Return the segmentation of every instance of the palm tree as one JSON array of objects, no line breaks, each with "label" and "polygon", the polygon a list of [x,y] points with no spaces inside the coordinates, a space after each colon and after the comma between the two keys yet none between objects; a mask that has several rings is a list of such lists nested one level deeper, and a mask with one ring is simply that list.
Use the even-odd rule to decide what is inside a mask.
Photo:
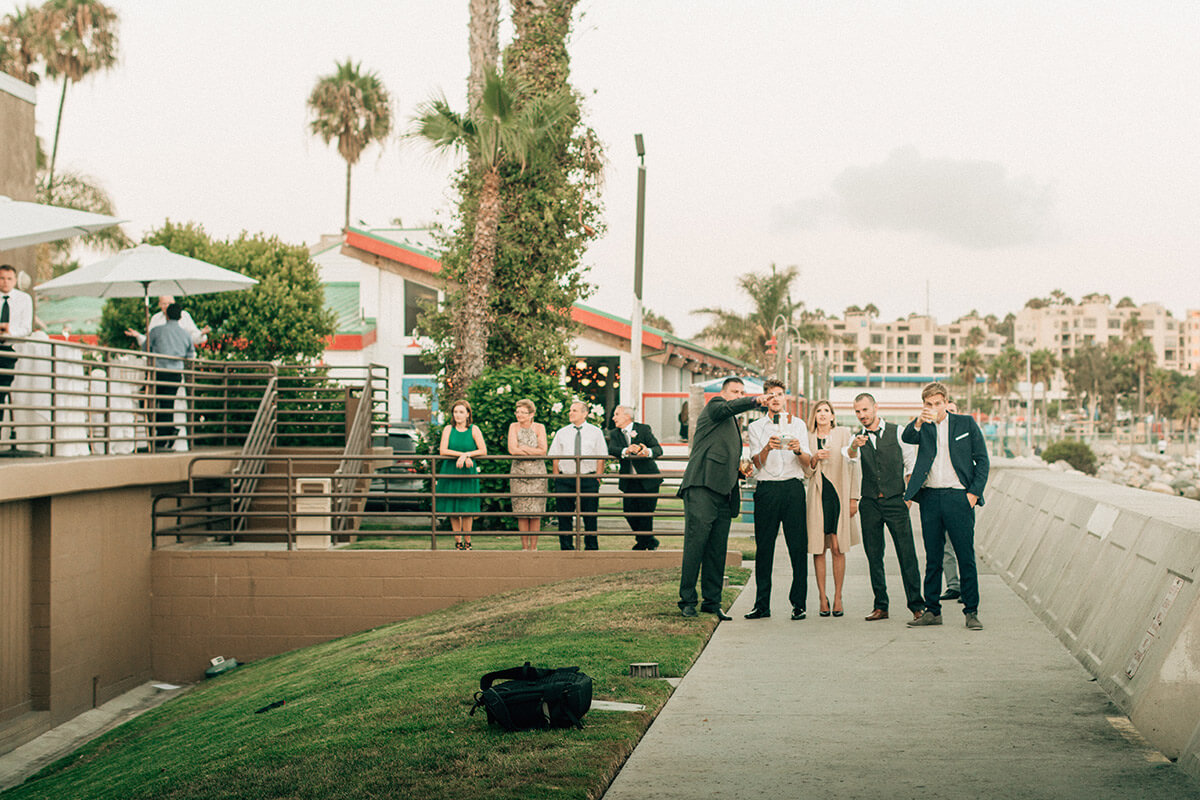
[{"label": "palm tree", "polygon": [[993,358],[989,366],[989,374],[1004,407],[1006,417],[1008,412],[1009,400],[1008,396],[1015,384],[1019,382],[1024,366],[1024,355],[1010,344],[1000,354]]},{"label": "palm tree", "polygon": [[40,44],[41,10],[31,6],[27,6],[7,16],[0,23],[0,71],[32,85],[36,85],[41,77],[34,67],[41,58],[42,49]]},{"label": "palm tree", "polygon": [[1169,409],[1173,404],[1176,392],[1176,385],[1175,374],[1170,370],[1155,367],[1147,376],[1147,398],[1153,406],[1155,419],[1160,418],[1163,407]]},{"label": "palm tree", "polygon": [[968,348],[976,348],[986,341],[986,332],[978,326],[973,326],[969,331],[966,337],[965,342]]},{"label": "palm tree", "polygon": [[376,72],[361,72],[361,62],[356,65],[348,58],[344,63],[335,62],[335,72],[319,78],[308,99],[307,105],[313,116],[310,126],[311,132],[327,144],[336,139],[339,154],[347,161],[344,227],[348,229],[350,218],[351,170],[365,149],[374,142],[382,142],[391,131],[392,121],[391,98]]},{"label": "palm tree", "polygon": [[986,363],[982,355],[974,347],[970,347],[959,353],[957,360],[960,374],[965,382],[967,395],[966,400],[966,409],[973,409],[972,396],[977,377],[985,372]]},{"label": "palm tree", "polygon": [[860,353],[860,359],[866,372],[866,385],[869,389],[870,383],[870,375],[878,365],[881,357],[879,353],[869,347],[863,349]]},{"label": "palm tree", "polygon": [[499,9],[499,0],[470,0],[469,39],[470,72],[468,82],[468,115],[477,114],[486,81],[487,71],[496,69],[499,56],[498,29]]},{"label": "palm tree", "polygon": [[426,140],[439,150],[462,149],[482,168],[482,184],[474,226],[471,255],[466,274],[466,289],[463,302],[455,312],[453,325],[455,344],[452,373],[447,382],[448,389],[463,392],[483,372],[490,326],[489,299],[496,260],[497,235],[501,212],[501,167],[511,162],[524,166],[535,150],[561,130],[560,124],[575,108],[573,96],[565,91],[525,98],[519,89],[508,84],[502,76],[493,70],[488,72],[478,113],[464,116],[453,111],[444,97],[424,103],[418,110],[414,134]]},{"label": "palm tree", "polygon": [[[1043,386],[1043,408],[1042,427],[1043,437],[1047,436],[1048,414],[1048,391],[1054,375],[1059,366],[1059,360],[1051,350],[1043,348],[1030,353],[1030,373],[1031,379],[1034,384],[1041,382]],[[1033,394],[1033,388],[1031,387],[1031,399]]]},{"label": "palm tree", "polygon": [[1137,411],[1139,420],[1145,418],[1146,376],[1154,366],[1156,357],[1153,345],[1149,339],[1142,338],[1133,342],[1127,351],[1130,365],[1136,372],[1138,383],[1138,400]]},{"label": "palm tree", "polygon": [[[771,365],[767,352],[767,343],[775,334],[774,326],[777,318],[781,316],[790,323],[795,313],[803,308],[803,303],[791,301],[791,285],[799,276],[798,266],[790,266],[779,272],[773,263],[769,273],[746,273],[736,278],[739,286],[751,299],[754,308],[749,315],[714,307],[697,309],[693,313],[706,314],[714,318],[700,333],[698,337],[716,340],[738,358],[758,364],[762,369],[769,369]],[[801,337],[810,342],[825,339],[824,326],[809,322],[798,326]]]},{"label": "palm tree", "polygon": [[[46,265],[41,263],[42,248],[40,247],[37,279],[39,283],[70,270],[75,265],[67,260],[75,243],[83,243],[94,249],[116,253],[135,244],[119,224],[73,239],[65,239],[50,243],[44,247],[48,257]],[[94,213],[117,216],[111,197],[92,179],[74,171],[63,171],[56,181],[57,198],[54,205]],[[48,177],[43,173],[37,185],[35,197],[37,202],[50,203]]]},{"label": "palm tree", "polygon": [[38,10],[40,16],[35,44],[46,66],[46,76],[52,78],[61,76],[63,81],[47,180],[48,196],[53,199],[55,186],[54,175],[61,128],[62,113],[68,86],[71,82],[78,82],[88,74],[109,69],[116,64],[118,39],[117,33],[118,17],[117,13],[97,0],[50,0]]},{"label": "palm tree", "polygon": [[1200,393],[1189,387],[1180,390],[1175,398],[1174,405],[1175,415],[1181,418],[1184,424],[1185,450],[1190,450],[1190,434],[1192,421],[1200,416]]}]

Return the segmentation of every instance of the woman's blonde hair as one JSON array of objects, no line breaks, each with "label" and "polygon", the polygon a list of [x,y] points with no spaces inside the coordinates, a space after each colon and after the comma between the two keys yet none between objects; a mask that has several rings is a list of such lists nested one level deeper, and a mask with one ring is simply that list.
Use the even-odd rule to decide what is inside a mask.
[{"label": "woman's blonde hair", "polygon": [[830,413],[834,418],[830,427],[836,426],[836,413],[829,401],[824,399],[816,402],[811,408],[808,421],[808,426],[810,431],[816,431],[816,421],[815,419],[817,410],[823,405],[829,409]]},{"label": "woman's blonde hair", "polygon": [[523,398],[515,402],[515,408],[523,408],[527,410],[532,414],[536,414],[536,406],[531,400]]}]

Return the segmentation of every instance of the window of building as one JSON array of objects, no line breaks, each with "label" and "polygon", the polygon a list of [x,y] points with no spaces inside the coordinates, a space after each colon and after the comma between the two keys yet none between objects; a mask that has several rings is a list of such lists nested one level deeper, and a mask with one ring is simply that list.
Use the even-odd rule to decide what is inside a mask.
[{"label": "window of building", "polygon": [[920,374],[920,366],[912,366],[910,365],[907,369],[907,373],[912,374]]},{"label": "window of building", "polygon": [[[1096,320],[1097,319],[1090,317],[1083,319],[1083,327],[1086,329],[1092,329],[1097,327]],[[1114,320],[1109,320],[1110,324],[1110,328],[1113,327],[1111,324]],[[1120,327],[1118,319],[1118,324],[1116,327]]]},{"label": "window of building", "polygon": [[[436,302],[437,294],[435,289],[408,280],[404,280],[405,300],[404,334],[411,337],[416,330],[418,317],[423,311],[423,305],[429,302]],[[406,366],[405,371],[409,372]]]},{"label": "window of building", "polygon": [[1122,320],[1119,318],[1109,318],[1108,321],[1108,329],[1115,329],[1119,330],[1122,326]]},{"label": "window of building", "polygon": [[946,360],[946,354],[942,352],[935,352],[933,355],[933,360],[935,364],[944,364]]},{"label": "window of building", "polygon": [[907,362],[910,364],[915,363],[919,363],[920,359],[920,352],[907,352]]},{"label": "window of building", "polygon": [[1145,320],[1141,320],[1141,325],[1144,331],[1154,330],[1155,326],[1155,321],[1152,319],[1147,319]]},{"label": "window of building", "polygon": [[872,345],[881,345],[883,342],[883,338],[882,334],[871,334],[870,341]]},{"label": "window of building", "polygon": [[423,357],[419,355],[408,355],[403,357],[403,369],[406,376],[432,374],[434,367],[425,361]]},{"label": "window of building", "polygon": [[922,337],[918,334],[909,334],[907,338],[907,344],[912,345],[920,345]]}]

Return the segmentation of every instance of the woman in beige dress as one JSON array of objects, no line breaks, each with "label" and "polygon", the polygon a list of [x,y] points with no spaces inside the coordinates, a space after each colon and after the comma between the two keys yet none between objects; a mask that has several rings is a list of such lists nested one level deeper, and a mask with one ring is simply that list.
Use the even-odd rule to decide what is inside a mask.
[{"label": "woman in beige dress", "polygon": [[[861,474],[858,460],[848,458],[845,452],[853,437],[849,428],[837,425],[832,405],[825,399],[813,405],[808,424],[812,466],[805,469],[808,484],[806,497],[809,552],[813,555],[814,568],[820,603],[819,616],[843,616],[842,592],[845,573],[845,554],[853,546],[861,543],[861,531],[857,510]],[[825,550],[832,551],[832,569],[834,580],[834,600],[831,608],[825,589],[826,577]]]},{"label": "woman in beige dress", "polygon": [[[513,459],[510,473],[542,477],[511,478],[512,507],[521,533],[522,550],[536,551],[542,516],[545,510],[545,497],[541,496],[547,492],[546,466],[544,461],[532,459]],[[520,399],[515,406],[516,421],[510,424],[507,436],[508,454],[515,456],[545,456],[548,449],[548,440],[544,425],[534,421],[536,410],[534,403],[527,399]]]}]

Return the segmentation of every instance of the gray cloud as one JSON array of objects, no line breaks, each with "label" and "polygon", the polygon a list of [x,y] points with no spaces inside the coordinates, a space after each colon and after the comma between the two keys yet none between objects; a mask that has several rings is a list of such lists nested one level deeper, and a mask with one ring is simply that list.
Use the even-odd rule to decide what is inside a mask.
[{"label": "gray cloud", "polygon": [[862,167],[849,167],[834,179],[826,196],[801,199],[787,207],[775,210],[775,225],[784,228],[815,228],[827,223],[843,223],[866,229],[927,232],[972,249],[992,249],[1032,243],[1049,238],[1054,225],[1054,200],[1050,189],[1026,177],[1010,177],[1002,164],[987,161],[923,158],[912,145],[894,150],[883,163]]}]

